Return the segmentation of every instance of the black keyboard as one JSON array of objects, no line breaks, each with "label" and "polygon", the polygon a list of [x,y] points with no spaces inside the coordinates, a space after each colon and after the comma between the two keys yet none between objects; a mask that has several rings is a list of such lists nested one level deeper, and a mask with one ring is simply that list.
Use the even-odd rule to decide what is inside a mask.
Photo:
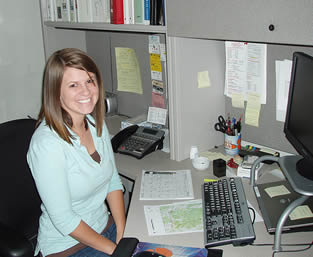
[{"label": "black keyboard", "polygon": [[235,178],[227,178],[212,182],[204,183],[202,190],[203,204],[204,240],[206,248],[216,246],[228,244],[232,244],[235,246],[240,246],[252,243],[255,239],[255,235],[249,212],[244,190],[240,176]]}]

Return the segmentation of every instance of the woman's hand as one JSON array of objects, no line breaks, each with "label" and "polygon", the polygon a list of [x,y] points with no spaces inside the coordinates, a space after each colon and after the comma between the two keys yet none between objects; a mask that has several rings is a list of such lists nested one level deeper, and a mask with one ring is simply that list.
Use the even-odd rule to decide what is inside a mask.
[{"label": "woman's hand", "polygon": [[118,244],[123,237],[123,234],[117,233],[116,240],[116,244]]}]

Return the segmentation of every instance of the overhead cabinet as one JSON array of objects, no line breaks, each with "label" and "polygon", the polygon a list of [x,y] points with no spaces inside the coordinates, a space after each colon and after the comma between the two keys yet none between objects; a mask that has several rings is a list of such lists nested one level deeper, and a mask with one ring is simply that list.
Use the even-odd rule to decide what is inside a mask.
[{"label": "overhead cabinet", "polygon": [[269,0],[265,1],[255,0],[237,0],[233,1],[225,0],[198,0],[194,1],[186,0],[171,0],[167,2],[167,31],[169,36],[199,38],[223,40],[275,43],[303,45],[313,45],[313,1],[309,0]]}]

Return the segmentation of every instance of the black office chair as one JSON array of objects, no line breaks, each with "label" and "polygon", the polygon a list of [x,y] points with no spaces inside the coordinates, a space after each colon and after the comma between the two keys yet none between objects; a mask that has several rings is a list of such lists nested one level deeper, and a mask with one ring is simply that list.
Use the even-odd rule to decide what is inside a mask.
[{"label": "black office chair", "polygon": [[36,244],[36,238],[37,234],[39,217],[41,213],[40,207],[41,201],[37,191],[36,187],[26,160],[26,155],[32,135],[35,129],[36,120],[32,119],[21,119],[10,121],[0,124],[0,203],[0,257],[29,257],[34,255],[34,247]]},{"label": "black office chair", "polygon": [[[35,128],[36,120],[32,119],[21,119],[10,121],[0,124],[0,191],[0,257],[34,257],[34,249],[36,244],[39,221],[41,213],[40,207],[41,201],[29,168],[27,163],[26,156],[31,138]],[[124,238],[119,244],[112,256],[117,257],[130,257],[138,242],[136,238]]]}]

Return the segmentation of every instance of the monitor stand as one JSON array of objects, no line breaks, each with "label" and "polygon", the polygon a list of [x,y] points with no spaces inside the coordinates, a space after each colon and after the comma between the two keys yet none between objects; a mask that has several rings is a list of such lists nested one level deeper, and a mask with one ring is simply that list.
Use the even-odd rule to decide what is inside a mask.
[{"label": "monitor stand", "polygon": [[303,158],[297,162],[296,167],[297,170],[300,175],[308,179],[313,181],[313,165],[307,159]]},{"label": "monitor stand", "polygon": [[281,169],[294,191],[300,194],[301,196],[290,204],[283,212],[280,217],[276,228],[274,240],[274,244],[273,251],[276,252],[282,251],[281,244],[281,238],[283,226],[289,215],[294,209],[304,203],[308,198],[313,196],[313,181],[302,176],[297,170],[297,162],[303,158],[302,156],[292,156],[276,157],[268,155],[269,156],[263,156],[257,159],[254,163],[251,170],[250,183],[254,190],[255,184],[255,170],[258,164],[264,161],[269,160],[273,161],[278,163]]}]

